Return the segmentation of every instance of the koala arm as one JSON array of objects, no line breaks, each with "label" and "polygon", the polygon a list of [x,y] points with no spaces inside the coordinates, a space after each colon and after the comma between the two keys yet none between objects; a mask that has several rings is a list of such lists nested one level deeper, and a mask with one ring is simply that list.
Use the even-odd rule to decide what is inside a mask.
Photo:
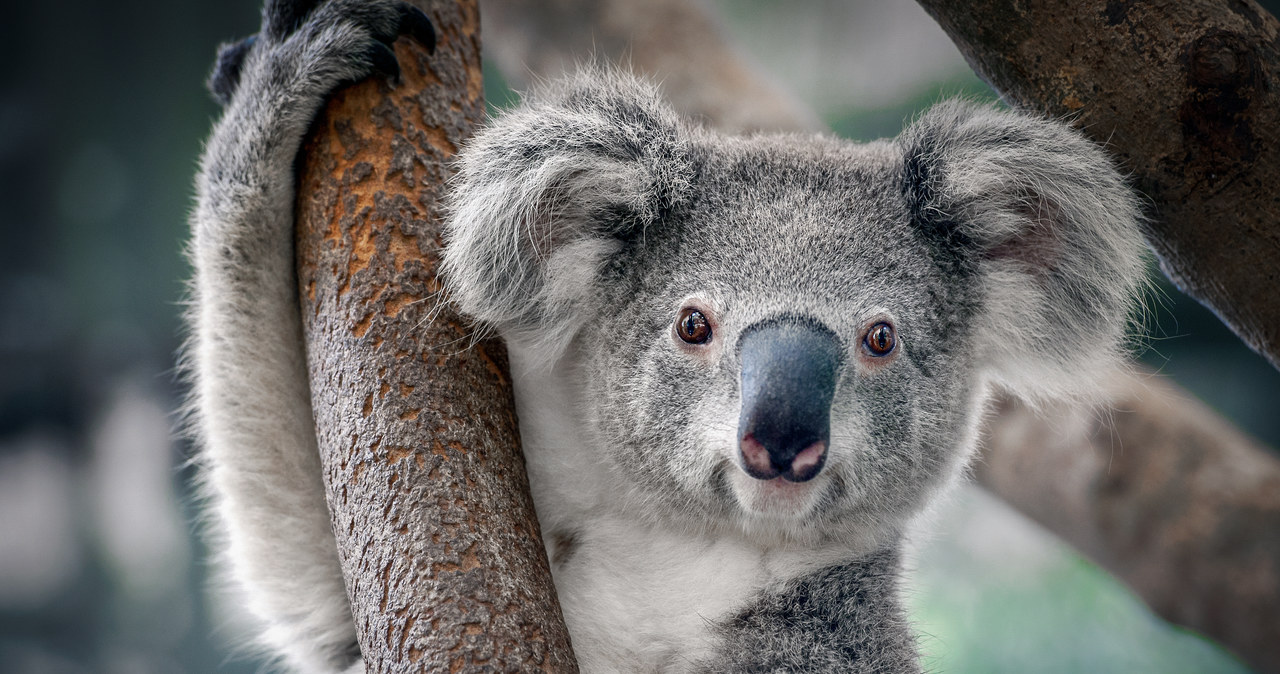
[{"label": "koala arm", "polygon": [[432,45],[430,21],[400,2],[338,0],[326,3],[268,2],[260,35],[222,51],[211,85],[227,106],[208,141],[200,165],[189,255],[194,268],[186,365],[194,386],[190,403],[191,426],[198,440],[225,571],[248,609],[264,622],[261,644],[301,671],[337,671],[357,662],[358,648],[328,515],[313,424],[295,276],[293,243],[294,161],[304,134],[327,94],[343,82],[360,79],[375,69],[396,74],[395,58],[387,45],[404,29]]},{"label": "koala arm", "polygon": [[715,628],[721,639],[715,659],[703,672],[837,672],[853,674],[880,672],[908,673],[920,671],[915,642],[898,598],[899,555],[896,543],[862,559],[817,570],[753,599],[750,605]]}]

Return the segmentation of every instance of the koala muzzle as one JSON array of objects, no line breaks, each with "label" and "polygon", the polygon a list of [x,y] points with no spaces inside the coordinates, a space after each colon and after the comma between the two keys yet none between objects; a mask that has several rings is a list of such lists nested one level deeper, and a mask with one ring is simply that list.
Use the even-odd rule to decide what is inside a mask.
[{"label": "koala muzzle", "polygon": [[815,321],[781,319],[758,324],[747,329],[739,342],[741,369],[741,408],[739,426],[739,459],[744,470],[754,478],[765,480],[781,477],[792,482],[802,482],[815,478],[824,464],[830,437],[830,410],[841,360],[840,342],[832,332]]}]

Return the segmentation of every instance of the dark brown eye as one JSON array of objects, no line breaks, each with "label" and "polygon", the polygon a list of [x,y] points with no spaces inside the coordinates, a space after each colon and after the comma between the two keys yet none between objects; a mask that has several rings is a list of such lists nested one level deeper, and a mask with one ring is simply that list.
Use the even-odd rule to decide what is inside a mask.
[{"label": "dark brown eye", "polygon": [[687,307],[681,311],[676,323],[676,332],[683,341],[690,344],[704,344],[710,341],[712,334],[710,323],[701,311]]},{"label": "dark brown eye", "polygon": [[864,340],[865,346],[869,353],[875,356],[885,356],[892,352],[896,344],[896,340],[893,328],[889,324],[881,322],[874,325],[868,332]]}]

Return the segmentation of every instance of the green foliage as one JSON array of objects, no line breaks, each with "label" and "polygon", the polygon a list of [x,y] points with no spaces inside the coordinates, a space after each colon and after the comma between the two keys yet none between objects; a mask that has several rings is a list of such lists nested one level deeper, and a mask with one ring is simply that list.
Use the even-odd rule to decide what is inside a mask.
[{"label": "green foliage", "polygon": [[[1140,600],[1111,576],[1031,524],[1011,513],[996,512],[997,505],[975,508],[962,504],[969,521],[960,523],[960,532],[951,530],[958,522],[946,522],[944,531],[924,549],[907,599],[920,639],[926,671],[947,672],[1139,673],[1184,674],[1244,673],[1250,670],[1217,645],[1194,633],[1172,626],[1152,614]],[[984,541],[968,540],[983,531],[993,534]]]}]

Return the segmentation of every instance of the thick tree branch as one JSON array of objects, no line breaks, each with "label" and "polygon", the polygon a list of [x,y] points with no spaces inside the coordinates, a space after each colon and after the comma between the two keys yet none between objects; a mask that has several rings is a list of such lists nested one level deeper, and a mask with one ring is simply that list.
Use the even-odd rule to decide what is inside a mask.
[{"label": "thick tree branch", "polygon": [[[1082,411],[1057,409],[1035,416],[1006,397],[985,431],[991,445],[977,473],[984,485],[1117,574],[1164,617],[1212,635],[1263,669],[1280,670],[1280,640],[1274,639],[1280,617],[1280,505],[1276,498],[1280,462],[1180,388],[1154,379],[1146,383],[1125,379],[1112,388],[1114,411],[1088,423],[1071,423]],[[714,22],[688,0],[664,0],[645,5],[644,29],[599,19],[633,11],[630,0],[576,0],[574,12],[559,14],[554,32],[540,21],[521,26],[514,16],[562,11],[562,0],[487,0],[487,20],[508,79],[526,78],[525,64],[539,77],[552,77],[563,67],[594,53],[618,61],[629,58],[633,66],[659,78],[669,99],[686,114],[737,129],[808,128],[812,114],[789,118],[776,112],[793,106],[772,87],[742,74],[725,80],[704,64],[728,62],[738,58],[721,35],[690,30],[663,30],[664,26],[714,27]],[[1270,290],[1277,285],[1257,275],[1258,288]],[[752,69],[740,63],[727,70],[750,75]],[[1230,202],[1214,203],[1213,208],[1225,212]],[[709,87],[717,93],[711,100],[701,91]],[[1050,448],[1038,442],[1055,438]],[[1269,199],[1272,189],[1257,191]],[[1133,111],[1140,126],[1143,112]],[[1137,145],[1133,156],[1145,156]]]},{"label": "thick tree branch", "polygon": [[1060,116],[1070,116],[1086,133],[1109,148],[1133,174],[1135,185],[1151,198],[1156,210],[1148,238],[1164,270],[1179,286],[1215,311],[1244,341],[1280,368],[1280,211],[1280,200],[1273,186],[1280,184],[1280,22],[1252,1],[1226,2],[1219,0],[965,0],[920,0],[920,4],[942,25],[981,76],[1011,102]]},{"label": "thick tree branch", "polygon": [[421,3],[436,24],[440,39],[433,57],[407,38],[395,43],[404,78],[393,90],[383,81],[366,81],[337,94],[318,121],[304,149],[298,203],[298,261],[313,403],[332,522],[367,671],[575,671],[574,663],[539,534],[520,453],[505,351],[499,341],[477,339],[465,321],[445,303],[435,273],[441,242],[441,190],[450,172],[446,163],[484,113],[480,74],[478,13],[474,0],[434,0]]}]

